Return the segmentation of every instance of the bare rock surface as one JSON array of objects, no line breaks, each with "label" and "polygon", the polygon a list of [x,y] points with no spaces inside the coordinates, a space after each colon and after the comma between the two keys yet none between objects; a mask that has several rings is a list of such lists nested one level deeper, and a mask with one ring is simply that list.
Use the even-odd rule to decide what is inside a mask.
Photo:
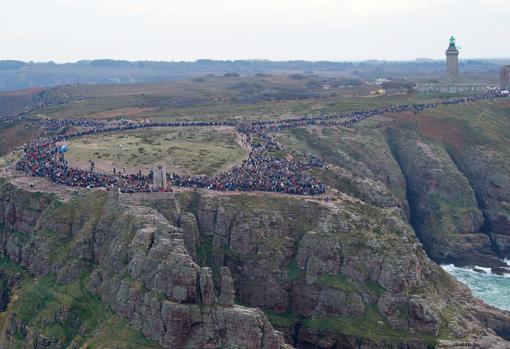
[{"label": "bare rock surface", "polygon": [[[453,313],[478,332],[479,338],[489,337],[497,343],[507,343],[495,333],[486,329],[487,323],[473,313],[468,316],[459,314],[455,309],[466,308],[476,303],[467,289],[459,284],[429,259],[408,223],[403,220],[397,209],[379,209],[362,203],[340,202],[334,204],[279,198],[266,201],[264,197],[242,196],[212,196],[203,192],[191,193],[177,194],[181,207],[181,214],[192,213],[196,215],[197,227],[186,226],[181,228],[199,231],[199,249],[203,251],[200,261],[217,271],[226,265],[232,273],[236,290],[236,297],[241,303],[265,309],[273,320],[286,335],[287,341],[303,349],[317,345],[322,347],[371,348],[398,346],[409,348],[425,348],[436,338],[455,336],[455,331],[450,329],[447,318]],[[405,340],[388,337],[388,333],[403,333],[411,334],[409,339]],[[471,337],[467,332],[457,332],[459,338]]]},{"label": "bare rock surface", "polygon": [[[132,328],[142,331],[145,337],[155,340],[164,348],[230,348],[277,349],[286,347],[282,335],[273,329],[265,314],[259,310],[234,304],[233,280],[227,268],[222,269],[219,289],[215,289],[211,268],[202,268],[194,262],[187,250],[181,229],[172,225],[165,217],[152,208],[143,206],[130,199],[125,200],[116,193],[91,192],[82,198],[80,194],[68,204],[59,202],[50,194],[38,194],[28,193],[8,184],[3,184],[0,205],[0,222],[4,225],[0,240],[1,251],[12,261],[22,266],[34,277],[55,273],[59,283],[66,284],[87,275],[87,288],[121,317],[127,320]],[[63,348],[60,339],[34,332],[29,325],[20,323],[14,317],[2,325],[4,341],[0,347],[6,347],[13,333],[25,332],[27,348]],[[16,332],[8,331],[8,323],[16,325]],[[57,259],[53,254],[57,249],[63,250]],[[9,280],[11,287],[16,288],[16,283]],[[66,242],[65,250],[61,249],[62,241]]]},{"label": "bare rock surface", "polygon": [[459,265],[477,265],[490,267],[504,264],[497,259],[497,253],[493,250],[490,236],[482,232],[484,218],[479,208],[475,192],[471,187],[468,179],[458,168],[456,164],[442,147],[419,139],[408,138],[402,136],[394,138],[396,154],[407,180],[409,201],[413,213],[412,222],[420,239],[424,245],[430,257],[439,262],[452,263]]}]

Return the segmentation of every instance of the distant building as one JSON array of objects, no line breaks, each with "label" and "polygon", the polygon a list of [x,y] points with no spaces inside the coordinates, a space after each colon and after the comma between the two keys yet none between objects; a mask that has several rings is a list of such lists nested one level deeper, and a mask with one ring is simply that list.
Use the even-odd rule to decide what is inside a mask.
[{"label": "distant building", "polygon": [[504,66],[501,68],[500,81],[500,89],[503,90],[509,90],[510,88],[510,65],[506,65],[508,66]]},{"label": "distant building", "polygon": [[445,53],[446,55],[446,70],[445,83],[433,84],[418,84],[415,88],[416,92],[427,93],[448,93],[471,92],[483,92],[487,90],[487,86],[484,84],[459,83],[459,66],[458,61],[459,51],[456,45],[456,41],[454,36],[451,36],[448,47]]}]

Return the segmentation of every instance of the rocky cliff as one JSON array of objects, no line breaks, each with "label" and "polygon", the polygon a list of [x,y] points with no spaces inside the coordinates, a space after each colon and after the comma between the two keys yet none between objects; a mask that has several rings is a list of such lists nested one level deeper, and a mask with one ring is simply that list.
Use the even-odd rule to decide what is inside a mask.
[{"label": "rocky cliff", "polygon": [[[233,281],[228,268],[222,268],[219,281],[215,288],[211,270],[194,262],[185,247],[182,232],[154,209],[121,203],[116,195],[99,192],[76,194],[67,202],[59,201],[53,194],[31,193],[4,183],[0,190],[0,223],[2,227],[0,242],[3,263],[1,268],[3,313],[0,340],[1,348],[58,348],[101,347],[131,348],[146,347],[179,348],[285,348],[283,337],[273,328],[262,311],[235,304],[233,300]],[[114,328],[110,339],[104,332],[103,326]]]},{"label": "rocky cliff", "polygon": [[485,265],[500,273],[508,272],[499,258],[510,256],[510,170],[509,163],[510,127],[506,101],[479,107],[458,107],[415,115],[406,114],[372,120],[352,128],[295,129],[276,135],[292,154],[309,153],[324,159],[329,168],[313,173],[327,183],[331,191],[319,198],[264,194],[216,193],[186,190],[175,193],[119,195],[97,191],[72,193],[44,182],[33,189],[23,187],[20,180],[2,180],[0,187],[0,348],[283,348],[289,345],[299,348],[508,348],[510,337],[510,314],[485,305],[433,262]]},{"label": "rocky cliff", "polygon": [[[488,307],[473,299],[469,291],[451,278],[439,267],[429,260],[411,228],[402,217],[400,208],[382,209],[354,200],[330,202],[310,201],[297,198],[243,195],[217,196],[187,192],[176,194],[180,215],[177,222],[184,234],[185,243],[198,263],[212,268],[213,279],[220,280],[222,267],[227,266],[232,272],[238,303],[263,308],[273,324],[285,333],[288,342],[300,348],[351,348],[402,347],[417,348],[438,345],[449,345],[456,338],[467,345],[481,338],[490,342],[485,347],[508,345],[484,325],[488,316],[474,306],[486,309],[499,325],[491,327],[505,337],[510,324],[509,314]],[[175,208],[153,201],[149,203],[170,219],[174,216]],[[472,309],[464,314],[460,309]]]},{"label": "rocky cliff", "polygon": [[427,248],[431,257],[440,262],[452,262],[459,265],[472,264],[491,267],[498,272],[508,272],[498,258],[509,258],[510,214],[510,155],[508,151],[510,143],[508,110],[510,110],[510,103],[504,100],[460,107],[448,107],[415,116],[405,115],[399,117],[389,128],[388,136],[407,181],[408,200],[414,211],[412,222]]},{"label": "rocky cliff", "polygon": [[448,106],[416,114],[408,113],[392,114],[349,128],[296,129],[287,131],[280,135],[280,141],[287,145],[292,151],[310,153],[326,160],[329,166],[328,171],[316,174],[331,187],[378,207],[398,207],[406,219],[412,226],[430,257],[438,263],[453,263],[459,266],[476,265],[493,268],[498,273],[510,272],[500,259],[510,257],[510,154],[509,117],[510,103],[505,100],[458,106]]},{"label": "rocky cliff", "polygon": [[[399,208],[378,208],[355,199],[324,201],[272,195],[212,195],[205,192],[185,192],[156,196],[107,194],[103,192],[74,193],[63,201],[52,194],[30,191],[5,182],[0,187],[1,261],[2,310],[0,340],[2,348],[50,348],[108,347],[125,348],[283,348],[287,345],[303,348],[370,348],[393,347],[420,348],[475,344],[487,348],[504,348],[507,343],[499,335],[509,337],[510,316],[473,299],[470,292],[430,261]],[[274,330],[273,325],[282,330],[284,337]]]}]

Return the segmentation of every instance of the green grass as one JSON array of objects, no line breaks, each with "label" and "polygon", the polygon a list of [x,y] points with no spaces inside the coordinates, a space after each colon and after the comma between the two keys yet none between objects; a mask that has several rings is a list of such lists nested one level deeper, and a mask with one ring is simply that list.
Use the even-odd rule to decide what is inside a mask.
[{"label": "green grass", "polygon": [[247,152],[236,143],[234,130],[195,127],[184,129],[154,128],[116,133],[101,134],[82,137],[69,142],[69,151],[66,155],[68,161],[75,166],[88,169],[90,160],[95,162],[95,170],[112,173],[114,168],[120,171],[124,166],[131,172],[135,172],[141,169],[147,171],[157,165],[162,164],[166,165],[169,172],[198,175],[205,174],[210,175],[220,172],[232,165],[241,162]]},{"label": "green grass", "polygon": [[[364,110],[394,104],[436,101],[450,96],[418,94],[400,95],[368,96],[373,88],[364,86],[329,90],[307,87],[309,82],[318,81],[324,79],[310,76],[298,80],[280,75],[274,75],[269,77],[244,77],[236,78],[208,77],[199,83],[192,81],[181,81],[163,84],[143,84],[108,86],[73,86],[64,88],[68,94],[89,97],[84,100],[47,108],[33,113],[33,116],[48,116],[54,118],[126,118],[137,119],[149,117],[153,120],[238,120],[247,121],[290,118],[297,114]],[[135,112],[123,111],[127,107],[136,107]],[[100,114],[93,114],[99,112],[109,112]]]},{"label": "green grass", "polygon": [[49,228],[44,228],[41,232],[42,235],[46,237],[51,238],[56,237],[58,233],[54,230]]},{"label": "green grass", "polygon": [[368,281],[364,283],[364,286],[376,294],[376,295],[381,296],[387,291],[386,289],[375,282],[371,281]]},{"label": "green grass", "polygon": [[[418,131],[428,138],[450,148],[454,151],[462,151],[466,147],[471,147],[479,145],[488,145],[495,148],[505,148],[510,141],[510,137],[507,131],[510,126],[509,109],[510,102],[507,100],[500,100],[493,101],[484,101],[471,104],[444,106],[424,111],[416,117],[410,118],[406,118],[399,120],[397,125],[399,129],[408,128]],[[423,125],[434,124],[434,128],[424,128]]]},{"label": "green grass", "polygon": [[[92,191],[85,193],[81,193],[77,196],[73,197],[69,202],[64,203],[56,200],[51,203],[44,214],[64,227],[73,225],[74,232],[78,231],[82,234],[86,234],[92,232],[103,213],[104,206],[107,198],[107,193],[98,191]],[[72,231],[68,231],[62,230],[58,232],[47,228],[42,230],[40,238],[46,239],[51,243],[53,247],[49,254],[51,262],[63,261],[69,258],[71,249],[72,242],[76,237]]]},{"label": "green grass", "polygon": [[46,282],[40,282],[36,281],[32,283],[28,281],[25,286],[17,294],[20,301],[16,302],[15,311],[18,318],[25,323],[27,323],[37,315],[48,307],[51,303],[55,303],[57,299],[52,291],[50,291]]},{"label": "green grass", "polygon": [[15,230],[6,229],[7,233],[15,238],[17,242],[23,244],[29,241],[30,239],[30,235],[26,233]]},{"label": "green grass", "polygon": [[335,275],[325,275],[321,276],[318,282],[320,285],[333,288],[339,289],[347,293],[354,293],[357,289],[355,285],[342,274]]},{"label": "green grass", "polygon": [[[340,333],[347,335],[365,339],[377,343],[389,343],[393,341],[402,341],[407,339],[416,338],[423,340],[431,347],[435,346],[436,339],[433,335],[423,334],[411,334],[405,331],[396,330],[392,329],[388,322],[380,313],[375,305],[369,305],[363,316],[357,317],[333,316],[321,316],[308,318],[303,321],[303,326],[317,331],[321,333],[327,332]],[[383,324],[382,328],[378,326],[378,322]]]},{"label": "green grass", "polygon": [[[40,279],[26,280],[15,293],[16,297],[9,310],[14,313],[25,325],[46,336],[57,338],[62,345],[66,346],[73,342],[80,346],[87,346],[91,348],[117,347],[128,348],[160,348],[156,343],[145,338],[138,332],[130,329],[125,321],[121,319],[105,307],[98,298],[87,291],[84,286],[84,279],[65,285],[58,285],[53,276],[46,276]],[[61,314],[64,308],[66,316],[55,316]]]},{"label": "green grass", "polygon": [[212,240],[212,236],[204,235],[205,234],[200,234],[200,240],[197,249],[197,256],[199,265],[204,266],[208,266],[210,263],[211,256],[213,252]]},{"label": "green grass", "polygon": [[29,126],[29,125],[22,122],[15,122],[13,123],[8,123],[0,125],[0,156],[6,155],[13,149],[22,145],[30,140],[36,139],[38,134],[37,127],[33,125]]},{"label": "green grass", "polygon": [[322,334],[328,332],[351,336],[374,343],[385,343],[400,342],[415,338],[425,341],[430,348],[435,347],[436,339],[433,335],[422,333],[411,333],[401,330],[396,330],[392,328],[386,319],[378,310],[376,305],[367,305],[365,313],[358,317],[346,316],[320,316],[304,317],[292,311],[280,313],[265,309],[264,311],[272,325],[280,329],[288,329],[296,324],[300,324],[303,327],[317,332]]},{"label": "green grass", "polygon": [[438,336],[441,338],[449,338],[450,336],[450,331],[448,327],[449,322],[455,317],[459,314],[464,314],[466,311],[466,309],[463,309],[459,306],[457,306],[449,304],[442,310],[440,315],[441,321],[441,327],[440,327]]},{"label": "green grass", "polygon": [[305,273],[304,270],[300,269],[297,264],[295,257],[293,257],[289,265],[288,272],[288,277],[289,281],[294,281],[299,279],[304,276]]},{"label": "green grass", "polygon": [[27,277],[28,273],[18,264],[14,262],[8,257],[2,253],[0,253],[0,271],[10,276],[18,276]]},{"label": "green grass", "polygon": [[288,328],[292,326],[299,321],[300,321],[300,316],[294,313],[295,312],[278,313],[268,310],[264,310],[265,313],[272,325],[277,327],[280,328]]},{"label": "green grass", "polygon": [[52,201],[45,213],[45,214],[55,218],[62,222],[71,223],[79,221],[84,221],[83,217],[87,220],[96,221],[101,217],[105,203],[108,195],[104,192],[96,191],[90,191],[92,192],[79,193],[68,202],[64,203],[57,200]]},{"label": "green grass", "polygon": [[196,192],[192,192],[188,195],[190,195],[189,205],[188,205],[190,212],[191,212],[196,215],[197,215],[200,203],[200,195]]}]

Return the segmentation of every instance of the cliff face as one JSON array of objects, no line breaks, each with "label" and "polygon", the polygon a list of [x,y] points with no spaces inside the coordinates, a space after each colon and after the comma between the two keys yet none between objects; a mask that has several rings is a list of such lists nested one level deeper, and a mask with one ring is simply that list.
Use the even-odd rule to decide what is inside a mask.
[{"label": "cliff face", "polygon": [[[51,195],[27,192],[4,183],[1,188],[0,221],[2,228],[0,247],[6,263],[2,266],[2,298],[5,312],[2,321],[0,341],[3,347],[56,348],[90,346],[186,348],[210,347],[281,348],[285,346],[282,336],[272,328],[265,315],[259,310],[233,304],[233,283],[228,269],[222,269],[218,293],[214,285],[210,269],[201,267],[192,260],[185,248],[181,231],[153,209],[119,203],[118,197],[99,192],[77,195],[65,204]],[[113,324],[128,333],[114,333],[113,338],[104,338],[99,329]],[[107,307],[114,311],[105,318],[102,312],[108,312]],[[133,330],[127,331],[123,322],[128,323]],[[97,313],[88,308],[96,306]]]},{"label": "cliff face", "polygon": [[68,201],[61,201],[54,195],[24,190],[4,182],[0,189],[1,254],[0,273],[3,314],[0,323],[0,346],[7,348],[117,347],[122,348],[285,348],[284,339],[269,322],[284,332],[286,342],[299,348],[317,347],[370,348],[392,347],[425,348],[431,345],[442,347],[460,343],[464,345],[476,343],[483,348],[503,348],[507,343],[494,332],[507,337],[510,326],[510,317],[473,299],[469,292],[428,259],[410,226],[401,217],[401,209],[378,208],[353,199],[327,202],[268,195],[213,195],[202,192],[188,192],[147,197],[143,195],[121,196],[99,192],[73,194]]},{"label": "cliff face", "polygon": [[479,199],[479,205],[485,218],[484,224],[482,229],[490,235],[495,250],[500,256],[510,258],[510,167],[508,161],[510,155],[507,151],[501,152],[486,146],[479,146],[474,149],[469,150],[456,155],[459,167],[463,170],[472,185]]},{"label": "cliff face", "polygon": [[458,168],[445,150],[440,146],[415,138],[394,135],[393,139],[395,152],[407,181],[409,203],[412,208],[411,220],[419,236],[430,256],[439,262],[458,262],[486,266],[498,261],[492,248],[489,235],[480,233],[483,223],[483,216],[478,206],[474,191],[470,186],[468,180]]},{"label": "cliff face", "polygon": [[86,346],[104,348],[284,348],[288,344],[300,348],[507,348],[510,337],[510,315],[474,299],[469,291],[431,261],[489,266],[500,272],[506,272],[500,257],[510,257],[510,172],[508,151],[510,122],[504,104],[491,104],[489,109],[442,109],[438,115],[404,115],[368,121],[361,127],[288,130],[278,136],[291,150],[313,154],[326,160],[329,169],[315,172],[331,189],[323,199],[267,194],[212,193],[205,191],[180,191],[175,194],[119,195],[94,192],[71,194],[64,200],[5,181],[0,184],[0,348],[78,348]]},{"label": "cliff face", "polygon": [[[399,209],[379,209],[354,200],[338,202],[313,202],[296,198],[243,195],[225,195],[213,196],[196,193],[187,192],[177,194],[180,216],[177,223],[183,231],[186,245],[199,264],[211,266],[214,279],[220,279],[220,268],[227,266],[232,272],[238,302],[264,309],[273,323],[286,334],[287,341],[300,348],[319,346],[323,348],[367,348],[399,346],[421,349],[431,345],[449,346],[456,337],[465,344],[479,342],[482,347],[505,346],[506,342],[498,338],[482,324],[489,316],[494,316],[493,328],[504,336],[510,325],[510,318],[508,314],[487,307],[474,300],[467,289],[456,282],[439,267],[428,259],[410,226],[401,218]],[[170,218],[174,216],[175,208],[153,201],[151,205]],[[464,314],[460,309],[474,309]],[[487,309],[488,313],[483,316],[481,309]]]},{"label": "cliff face", "polygon": [[408,198],[414,212],[413,225],[425,244],[431,257],[439,261],[453,262],[460,265],[473,264],[490,267],[499,272],[505,272],[504,265],[497,258],[509,258],[510,233],[510,155],[508,151],[510,143],[509,129],[510,121],[508,114],[510,103],[505,100],[496,102],[488,102],[477,105],[468,105],[457,107],[448,107],[422,115],[401,117],[390,127],[389,138],[407,181]]},{"label": "cliff face", "polygon": [[296,151],[311,153],[327,161],[329,170],[318,174],[330,187],[378,207],[399,207],[402,216],[411,224],[430,257],[437,262],[490,267],[498,273],[510,272],[500,259],[510,257],[510,154],[509,117],[510,103],[505,100],[445,107],[416,114],[405,113],[388,115],[350,128],[297,129],[288,131],[280,136],[280,141]]}]

